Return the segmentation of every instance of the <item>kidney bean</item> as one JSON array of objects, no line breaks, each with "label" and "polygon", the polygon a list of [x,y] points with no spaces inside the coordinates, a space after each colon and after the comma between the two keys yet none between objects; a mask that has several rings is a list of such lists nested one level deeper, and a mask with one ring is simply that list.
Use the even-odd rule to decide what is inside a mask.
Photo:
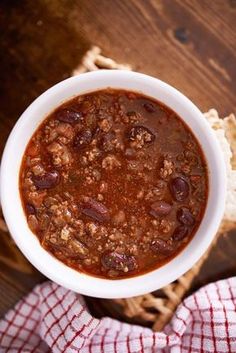
[{"label": "kidney bean", "polygon": [[34,206],[32,204],[28,203],[27,202],[25,206],[27,214],[32,215],[36,214],[36,210]]},{"label": "kidney bean", "polygon": [[172,206],[168,203],[164,201],[155,201],[151,206],[151,210],[150,208],[149,214],[156,218],[163,216],[165,216],[169,214],[172,208]]},{"label": "kidney bean", "polygon": [[78,132],[74,139],[73,144],[73,146],[77,149],[82,149],[89,145],[91,143],[92,139],[92,134],[91,130],[90,130],[86,129],[88,130],[83,130]]},{"label": "kidney bean", "polygon": [[32,179],[35,185],[38,189],[50,189],[54,187],[59,184],[60,178],[59,173],[56,171],[52,171],[46,173],[41,176],[33,176]]},{"label": "kidney bean", "polygon": [[65,108],[65,109],[60,110],[56,112],[56,117],[59,121],[72,124],[72,123],[76,123],[80,120],[81,120],[82,115],[81,112],[77,111],[77,110]]},{"label": "kidney bean", "polygon": [[129,131],[128,135],[130,140],[133,141],[137,140],[139,141],[143,141],[144,144],[149,144],[155,141],[155,136],[148,128],[141,125],[136,125],[138,126],[133,126]]},{"label": "kidney bean", "polygon": [[102,265],[107,269],[115,270],[120,271],[127,272],[132,271],[137,267],[137,263],[135,257],[130,255],[122,254],[120,254],[114,251],[115,252],[107,252],[102,254],[101,261]]},{"label": "kidney bean", "polygon": [[165,255],[169,255],[173,250],[172,244],[168,243],[162,239],[155,239],[157,240],[153,241],[150,247],[152,251],[158,254],[161,253],[159,254]]},{"label": "kidney bean", "polygon": [[186,208],[182,208],[177,211],[177,218],[179,221],[181,223],[188,226],[192,226],[195,222],[195,219],[191,212]]},{"label": "kidney bean", "polygon": [[86,199],[82,205],[81,204],[81,209],[82,213],[95,220],[99,222],[107,222],[110,218],[109,210],[107,209],[105,205],[91,198],[86,198]]},{"label": "kidney bean", "polygon": [[170,191],[175,200],[181,202],[185,200],[188,197],[189,193],[189,186],[186,180],[181,177],[176,177],[171,180],[169,185]]},{"label": "kidney bean", "polygon": [[188,234],[188,230],[187,226],[183,225],[178,226],[175,230],[172,236],[173,240],[179,241],[180,240],[184,239]]},{"label": "kidney bean", "polygon": [[148,113],[152,113],[156,112],[156,110],[153,104],[151,103],[147,103],[149,102],[145,103],[144,102],[143,106]]}]

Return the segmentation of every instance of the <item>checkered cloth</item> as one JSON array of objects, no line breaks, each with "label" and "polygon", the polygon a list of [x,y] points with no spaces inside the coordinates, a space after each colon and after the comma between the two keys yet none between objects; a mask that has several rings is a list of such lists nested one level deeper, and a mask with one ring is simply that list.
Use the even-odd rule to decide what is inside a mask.
[{"label": "checkered cloth", "polygon": [[88,353],[149,353],[169,352],[173,353],[182,352],[203,353],[214,352],[220,353],[236,352],[236,277],[205,286],[195,294],[184,300],[177,310],[170,324],[165,328],[163,332],[155,333],[150,329],[124,323],[109,318],[97,319],[92,317],[89,313],[82,297],[52,282],[47,282],[38,286],[26,297],[17,304],[14,309],[9,311],[0,322],[0,353],[30,352],[41,353],[47,352]]}]

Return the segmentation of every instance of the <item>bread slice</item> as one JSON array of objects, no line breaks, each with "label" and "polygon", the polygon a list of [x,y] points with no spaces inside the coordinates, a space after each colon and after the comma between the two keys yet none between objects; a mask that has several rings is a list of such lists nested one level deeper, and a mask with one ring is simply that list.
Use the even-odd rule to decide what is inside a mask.
[{"label": "bread slice", "polygon": [[226,166],[227,174],[227,195],[226,200],[225,211],[219,232],[223,232],[228,231],[236,227],[236,120],[235,116],[231,114],[223,119],[220,119],[216,109],[212,109],[204,114],[206,118],[211,126],[221,146],[224,156]]}]

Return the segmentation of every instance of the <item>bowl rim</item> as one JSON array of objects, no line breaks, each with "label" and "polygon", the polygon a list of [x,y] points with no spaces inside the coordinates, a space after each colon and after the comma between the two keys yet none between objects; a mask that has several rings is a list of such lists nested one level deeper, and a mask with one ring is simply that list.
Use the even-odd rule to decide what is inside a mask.
[{"label": "bowl rim", "polygon": [[[50,88],[33,101],[20,117],[9,136],[2,156],[0,182],[0,191],[3,213],[10,232],[17,245],[26,257],[36,268],[50,279],[67,288],[79,293],[95,297],[106,298],[113,298],[130,297],[147,293],[162,287],[174,281],[191,268],[207,249],[215,236],[224,212],[224,207],[226,195],[226,170],[223,155],[216,137],[200,111],[189,99],[173,87],[162,81],[147,75],[131,71],[121,70],[100,70],[94,72],[84,73],[62,81]],[[113,82],[123,81],[121,88],[129,90],[128,86],[136,85],[140,87],[147,86],[144,90],[143,94],[159,100],[174,110],[171,105],[153,95],[144,93],[150,88],[150,92],[154,91],[159,96],[161,91],[168,99],[178,105],[179,109],[185,109],[193,120],[196,128],[201,130],[205,138],[204,142],[210,150],[211,156],[214,160],[215,171],[210,170],[209,182],[213,181],[215,190],[211,191],[215,193],[207,223],[203,230],[207,233],[194,245],[191,245],[200,231],[202,223],[190,243],[175,257],[166,264],[157,269],[138,276],[116,280],[94,277],[70,268],[43,249],[36,237],[30,230],[25,228],[26,221],[23,210],[19,208],[19,196],[16,192],[16,173],[20,169],[14,166],[14,159],[20,158],[15,156],[20,153],[16,148],[17,142],[21,143],[22,135],[28,127],[33,115],[49,102],[57,94],[65,94],[73,85],[91,85],[96,83],[101,89],[106,87],[119,88]],[[83,89],[77,95],[98,90],[99,88]],[[37,127],[43,119],[46,115],[37,120]],[[27,144],[31,137],[32,133],[23,142]],[[191,250],[183,258],[183,255],[191,246]],[[22,230],[27,233],[27,237],[22,237]],[[103,86],[99,82],[112,82]],[[205,155],[209,152],[201,146]],[[65,98],[64,102],[74,96],[72,95]],[[179,116],[189,125],[185,117]],[[55,108],[48,109],[48,114]],[[139,92],[143,89],[132,89]],[[11,213],[17,215],[16,219]]]}]

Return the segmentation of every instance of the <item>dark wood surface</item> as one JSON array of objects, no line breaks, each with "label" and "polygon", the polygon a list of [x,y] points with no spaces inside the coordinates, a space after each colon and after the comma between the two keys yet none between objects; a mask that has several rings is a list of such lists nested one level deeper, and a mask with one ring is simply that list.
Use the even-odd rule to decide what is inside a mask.
[{"label": "dark wood surface", "polygon": [[[47,88],[59,81],[70,76],[73,69],[79,64],[84,53],[93,45],[101,47],[104,55],[111,57],[121,63],[129,63],[133,69],[153,75],[171,84],[179,89],[197,104],[203,112],[214,106],[224,116],[236,110],[236,32],[235,28],[236,8],[236,0],[103,0],[39,0],[33,1],[1,0],[0,6],[0,155],[8,135],[19,116],[31,101]],[[0,232],[0,316],[25,293],[43,278],[37,271],[33,270],[15,250],[13,245],[6,233]],[[193,285],[193,290],[207,282],[236,274],[236,234],[232,233],[222,237],[210,256]],[[116,312],[107,301],[89,300],[90,306],[97,315],[110,314],[121,318],[119,310]]]}]

